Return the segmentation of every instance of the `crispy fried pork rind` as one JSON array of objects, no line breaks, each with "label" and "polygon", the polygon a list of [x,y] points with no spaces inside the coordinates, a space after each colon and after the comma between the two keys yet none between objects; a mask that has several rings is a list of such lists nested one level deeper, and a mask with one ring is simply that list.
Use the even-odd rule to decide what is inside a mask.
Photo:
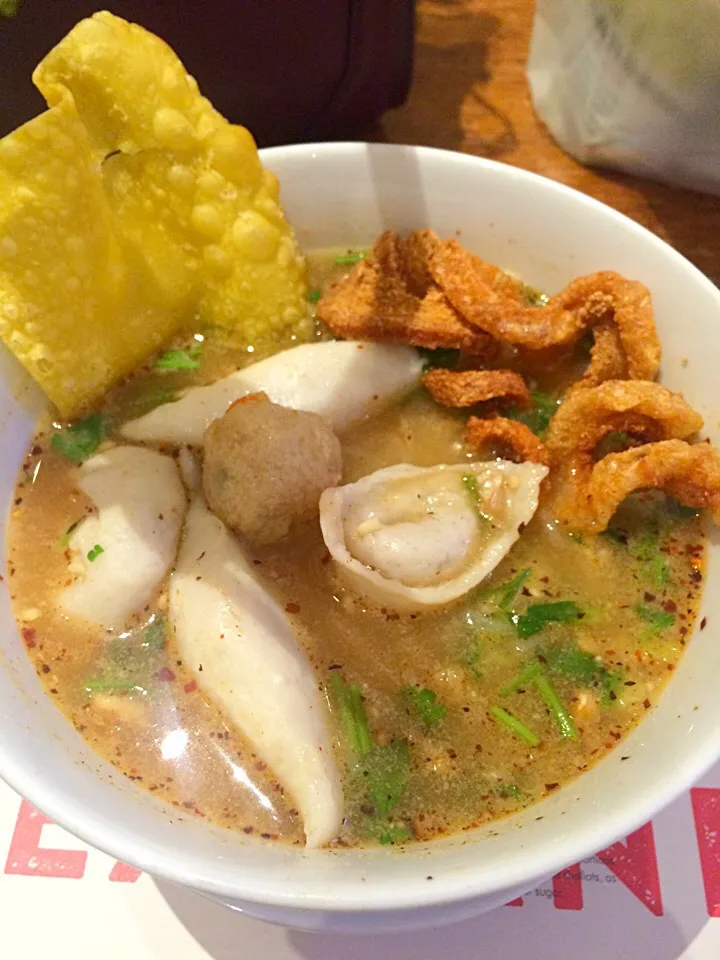
[{"label": "crispy fried pork rind", "polygon": [[376,241],[371,256],[355,265],[346,277],[329,288],[317,305],[317,315],[339,337],[407,344],[427,348],[455,348],[476,356],[487,357],[495,352],[495,342],[488,335],[465,324],[435,284],[425,285],[429,277],[425,265],[428,254],[434,247],[433,235],[428,231],[422,231],[407,242],[391,231],[386,231]]},{"label": "crispy fried pork rind", "polygon": [[529,461],[549,466],[551,461],[546,447],[527,426],[517,421],[501,417],[485,418],[470,417],[467,425],[465,438],[468,445],[483,452],[490,446],[499,446],[511,450],[519,461]]},{"label": "crispy fried pork rind", "polygon": [[505,281],[499,282],[496,268],[484,263],[453,239],[435,248],[430,261],[430,274],[455,308],[468,323],[485,331],[498,340],[534,350],[575,344],[585,331],[598,325],[612,323],[617,329],[629,376],[635,379],[654,379],[659,368],[660,348],[655,327],[650,294],[644,285],[608,271],[574,279],[544,306],[531,306],[505,292]]},{"label": "crispy fried pork rind", "polygon": [[70,95],[53,107],[0,141],[0,336],[65,417],[73,416],[106,390],[113,380],[130,372],[147,354],[158,348],[176,328],[177,320],[156,295],[154,283],[141,264],[131,265],[124,258],[102,182],[84,126],[79,119]]},{"label": "crispy fried pork rind", "polygon": [[230,125],[206,101],[169,47],[141,28],[105,12],[79,23],[36,69],[34,78],[52,108],[0,142],[0,335],[66,417],[78,414],[184,324],[225,327],[242,343],[302,337],[310,332],[304,281],[304,263],[277,201],[277,180],[262,169],[252,136],[243,128]]},{"label": "crispy fried pork rind", "polygon": [[521,375],[511,370],[476,370],[456,371],[444,369],[435,369],[427,372],[423,378],[423,384],[438,403],[450,407],[469,407],[482,402],[499,399],[509,401],[516,407],[525,408],[531,405],[530,393]]},{"label": "crispy fried pork rind", "polygon": [[590,478],[584,489],[582,507],[572,519],[570,526],[578,532],[598,533],[606,529],[616,509],[627,496],[636,491],[650,489],[661,489],[688,507],[708,508],[716,522],[720,522],[720,454],[707,443],[689,444],[677,438],[648,444],[607,456],[594,465]]},{"label": "crispy fried pork rind", "polygon": [[627,362],[617,327],[610,323],[602,322],[592,329],[594,341],[590,354],[590,362],[582,377],[572,385],[568,393],[596,386],[609,380],[623,380],[628,378]]},{"label": "crispy fried pork rind", "polygon": [[646,443],[676,439],[687,439],[697,432],[703,424],[702,417],[687,404],[683,397],[654,382],[642,381],[607,381],[601,385],[572,393],[559,408],[550,423],[546,442],[556,471],[554,486],[554,507],[557,518],[578,530],[592,527],[594,522],[588,509],[587,490],[595,469],[595,451],[600,441],[610,432],[621,432]]},{"label": "crispy fried pork rind", "polygon": [[596,387],[581,391],[566,399],[550,422],[547,437],[547,445],[555,463],[559,465],[568,458],[581,454],[592,456],[599,441],[609,432],[622,431],[641,436],[648,432],[654,435],[651,439],[687,438],[699,430],[703,423],[702,418],[681,396],[654,381],[605,381]]}]

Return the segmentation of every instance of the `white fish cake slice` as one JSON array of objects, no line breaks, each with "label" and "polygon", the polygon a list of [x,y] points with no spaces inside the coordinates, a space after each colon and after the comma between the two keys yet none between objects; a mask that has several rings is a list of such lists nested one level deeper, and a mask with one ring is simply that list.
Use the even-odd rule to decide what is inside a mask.
[{"label": "white fish cake slice", "polygon": [[238,542],[198,496],[191,505],[176,569],[171,578],[169,612],[182,661],[195,673],[198,684],[238,727],[275,774],[303,817],[307,847],[319,847],[333,840],[340,828],[343,812],[342,788],[326,722],[326,709],[318,690],[317,677],[295,638],[290,622],[274,599],[263,588]]},{"label": "white fish cake slice", "polygon": [[61,593],[60,604],[65,613],[111,629],[121,628],[130,615],[144,607],[173,566],[186,505],[186,497],[177,466],[172,458],[142,447],[118,446],[91,458],[78,469],[78,486],[94,504],[97,511],[81,522],[71,535],[69,543],[74,566],[82,565],[82,573]]},{"label": "white fish cake slice", "polygon": [[375,603],[403,611],[434,607],[450,603],[480,584],[506,555],[537,509],[541,482],[548,473],[547,467],[529,462],[519,464],[499,460],[423,468],[402,464],[382,469],[351,484],[325,490],[320,498],[320,520],[324,540],[340,574],[357,593]]},{"label": "white fish cake slice", "polygon": [[120,432],[132,441],[200,446],[207,426],[226,412],[231,403],[251,393],[262,391],[275,403],[293,409],[317,413],[327,417],[336,432],[342,432],[351,422],[371,416],[393,399],[408,393],[419,384],[423,361],[415,348],[351,341],[304,344],[279,353],[227,376],[208,386],[191,388],[177,401],[159,406],[141,418],[126,423]]}]

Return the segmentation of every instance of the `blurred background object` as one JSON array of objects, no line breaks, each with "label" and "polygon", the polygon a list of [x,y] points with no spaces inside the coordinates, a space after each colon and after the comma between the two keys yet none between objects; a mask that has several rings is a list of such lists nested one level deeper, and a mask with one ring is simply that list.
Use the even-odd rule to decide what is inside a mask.
[{"label": "blurred background object", "polygon": [[716,0],[538,0],[528,70],[534,106],[559,144],[583,162],[611,167],[720,194],[720,2]]},{"label": "blurred background object", "polygon": [[199,78],[202,91],[229,120],[249,127],[261,146],[313,139],[339,139],[353,135],[388,109],[402,103],[408,91],[412,70],[414,0],[112,0],[106,5],[97,0],[0,0],[0,137],[43,110],[44,102],[30,81],[33,68],[77,21],[107,6],[114,14],[139,23],[173,46],[190,73]]},{"label": "blurred background object", "polygon": [[[498,160],[550,177],[614,207],[667,240],[720,286],[720,203],[717,197],[616,171],[584,165],[560,147],[533,109],[526,70],[536,5],[530,0],[418,0],[414,78],[406,104],[388,112],[366,134],[367,139],[442,147]],[[684,6],[687,0],[654,0],[652,8],[669,5]]]}]

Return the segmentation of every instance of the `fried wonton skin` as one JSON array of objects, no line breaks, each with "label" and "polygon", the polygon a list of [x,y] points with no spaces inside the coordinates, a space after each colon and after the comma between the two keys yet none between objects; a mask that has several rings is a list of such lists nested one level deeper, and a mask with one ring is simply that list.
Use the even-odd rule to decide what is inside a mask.
[{"label": "fried wonton skin", "polygon": [[277,179],[262,167],[253,137],[245,128],[228,123],[199,92],[197,84],[168,45],[139,26],[103,11],[79,23],[35,69],[33,80],[51,105],[70,90],[94,148],[102,159],[106,191],[121,236],[134,257],[144,259],[172,310],[195,311],[200,325],[218,325],[236,331],[240,342],[251,343],[260,338],[310,335],[303,258],[279,204]]},{"label": "fried wonton skin", "polygon": [[154,285],[139,263],[131,268],[122,253],[91,145],[69,95],[49,110],[0,141],[0,336],[65,417],[74,416],[113,382],[136,366],[146,355],[157,349],[175,329],[176,320],[156,296]]},{"label": "fried wonton skin", "polygon": [[66,418],[80,414],[181,327],[221,327],[240,344],[305,338],[310,331],[302,257],[278,202],[278,180],[261,166],[254,140],[245,128],[231,125],[208,103],[169,46],[140,27],[105,12],[80,22],[40,63],[33,77],[51,109],[0,141],[0,335]]}]

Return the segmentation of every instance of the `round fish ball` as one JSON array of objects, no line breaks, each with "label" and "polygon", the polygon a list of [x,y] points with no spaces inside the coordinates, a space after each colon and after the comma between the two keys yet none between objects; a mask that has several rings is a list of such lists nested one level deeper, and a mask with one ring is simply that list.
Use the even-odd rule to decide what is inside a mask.
[{"label": "round fish ball", "polygon": [[254,394],[232,405],[225,415],[212,423],[205,433],[204,445],[203,488],[209,507],[233,530],[254,545],[266,545],[282,540],[299,524],[317,518],[319,511],[319,497],[324,489],[338,484],[343,469],[340,443],[326,420],[317,414],[289,409],[271,402],[265,394]]}]

